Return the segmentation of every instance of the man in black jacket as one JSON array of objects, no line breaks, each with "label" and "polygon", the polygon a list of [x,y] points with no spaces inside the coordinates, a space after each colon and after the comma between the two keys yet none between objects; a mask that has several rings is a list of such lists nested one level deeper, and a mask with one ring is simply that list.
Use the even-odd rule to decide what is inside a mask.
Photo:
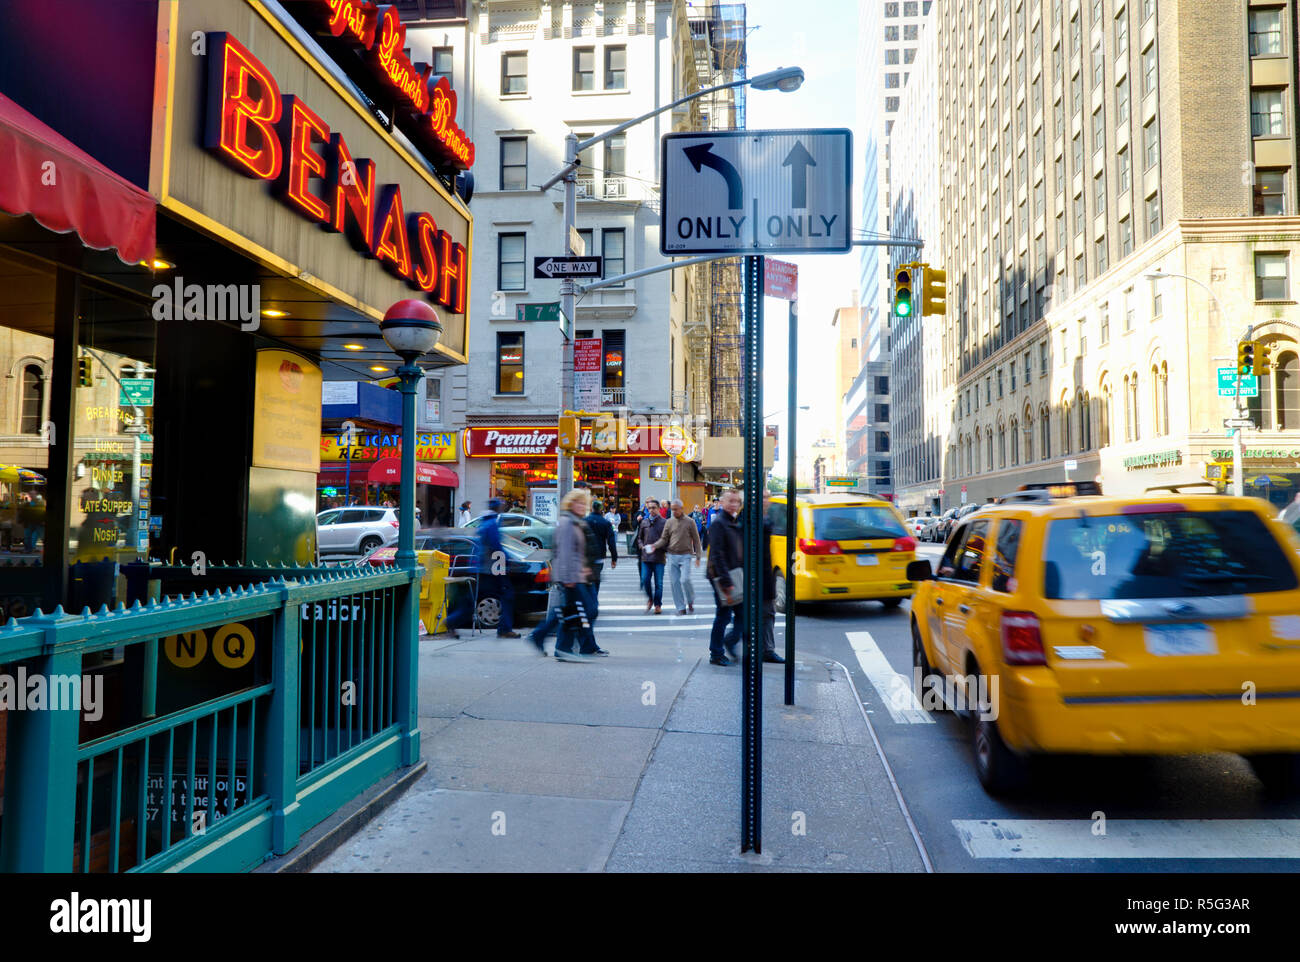
[{"label": "man in black jacket", "polygon": [[710,664],[725,666],[732,664],[724,650],[724,636],[735,639],[725,643],[734,646],[743,633],[743,603],[729,603],[735,599],[736,589],[742,587],[733,584],[730,572],[743,566],[743,535],[738,518],[741,508],[741,496],[738,490],[730,489],[721,497],[721,509],[710,526],[709,555],[707,574],[714,589],[716,609],[710,640]]},{"label": "man in black jacket", "polygon": [[598,596],[604,559],[608,550],[611,570],[616,568],[618,558],[615,535],[612,525],[603,515],[603,504],[596,502],[585,519],[589,532],[588,556],[592,574],[592,593]]},{"label": "man in black jacket", "polygon": [[[764,510],[762,539],[763,547],[763,593],[764,629],[764,662],[783,664],[785,659],[775,651],[775,621],[776,617],[775,604],[775,569],[771,551],[773,528],[768,512],[771,504],[770,495],[765,492],[763,500]],[[793,580],[787,580],[788,590],[793,590]]]}]

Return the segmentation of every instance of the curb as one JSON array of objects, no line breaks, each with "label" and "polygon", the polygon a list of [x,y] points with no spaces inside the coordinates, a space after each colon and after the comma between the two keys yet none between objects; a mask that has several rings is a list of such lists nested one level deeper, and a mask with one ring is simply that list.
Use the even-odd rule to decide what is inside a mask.
[{"label": "curb", "polygon": [[282,856],[271,858],[253,870],[254,873],[304,873],[312,871],[325,859],[399,798],[426,773],[428,765],[425,760],[385,778],[305,834],[294,849]]}]

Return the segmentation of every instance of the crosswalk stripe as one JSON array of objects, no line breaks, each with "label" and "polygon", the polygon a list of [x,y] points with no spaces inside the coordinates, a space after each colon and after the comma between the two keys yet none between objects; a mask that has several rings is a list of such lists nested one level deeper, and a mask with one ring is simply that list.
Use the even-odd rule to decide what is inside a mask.
[{"label": "crosswalk stripe", "polygon": [[[974,858],[1063,859],[1191,859],[1300,858],[1300,819],[1217,820],[1213,819],[1156,819],[1110,820],[1103,823],[1081,818],[1075,819],[951,820],[966,852]],[[1094,826],[1104,827],[1104,834],[1094,834]]]},{"label": "crosswalk stripe", "polygon": [[909,679],[894,670],[868,631],[846,632],[846,636],[864,673],[876,690],[894,722],[902,724],[933,724],[934,720],[917,699]]}]

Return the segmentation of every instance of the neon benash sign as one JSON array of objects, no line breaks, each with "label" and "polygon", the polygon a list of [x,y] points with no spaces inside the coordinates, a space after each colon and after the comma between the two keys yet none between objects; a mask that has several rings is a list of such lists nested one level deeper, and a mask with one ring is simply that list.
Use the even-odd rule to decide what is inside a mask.
[{"label": "neon benash sign", "polygon": [[465,171],[474,164],[474,144],[454,120],[457,110],[457,96],[444,76],[431,85],[431,66],[412,62],[405,52],[406,28],[395,5],[378,5],[370,0],[310,0],[302,4],[322,32],[342,40],[362,53],[370,73],[394,100],[398,121],[417,143],[443,165]]},{"label": "neon benash sign", "polygon": [[271,182],[274,194],[300,214],[330,232],[343,233],[356,250],[379,261],[386,269],[455,314],[465,314],[469,266],[465,247],[451,238],[427,212],[405,213],[399,184],[377,184],[376,167],[370,159],[353,157],[342,135],[335,132],[298,97],[282,94],[273,76],[260,61],[228,33],[208,33],[207,111],[203,145],[242,175]]}]

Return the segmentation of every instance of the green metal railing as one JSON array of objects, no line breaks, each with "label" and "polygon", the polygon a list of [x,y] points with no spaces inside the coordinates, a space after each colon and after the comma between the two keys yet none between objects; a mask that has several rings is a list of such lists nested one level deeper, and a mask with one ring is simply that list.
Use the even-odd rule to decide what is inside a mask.
[{"label": "green metal railing", "polygon": [[[294,848],[302,834],[381,778],[419,759],[416,695],[419,571],[344,569],[306,571],[263,569],[268,579],[257,584],[150,600],[92,614],[41,613],[0,626],[0,674],[44,678],[51,688],[61,679],[77,679],[87,687],[105,659],[114,671],[116,724],[89,725],[79,703],[8,712],[0,838],[0,871],[241,871]],[[214,567],[214,584],[231,575]]]}]

